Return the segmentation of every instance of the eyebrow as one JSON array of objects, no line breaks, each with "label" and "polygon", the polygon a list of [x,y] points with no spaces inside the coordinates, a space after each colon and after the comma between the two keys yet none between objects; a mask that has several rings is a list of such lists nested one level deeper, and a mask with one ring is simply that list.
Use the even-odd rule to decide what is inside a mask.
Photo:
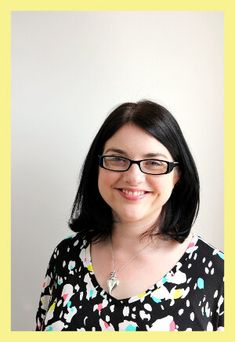
[{"label": "eyebrow", "polygon": [[[148,153],[144,155],[143,154],[143,158],[157,158],[161,157],[167,159],[169,158],[164,154],[160,153]],[[110,148],[105,151],[105,154],[110,152],[122,154],[123,155],[128,156],[128,155],[124,150],[116,148]]]}]

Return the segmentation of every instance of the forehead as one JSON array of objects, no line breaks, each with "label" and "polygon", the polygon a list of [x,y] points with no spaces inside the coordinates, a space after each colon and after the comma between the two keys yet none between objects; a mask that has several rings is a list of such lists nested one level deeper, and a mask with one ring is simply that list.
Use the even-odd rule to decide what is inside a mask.
[{"label": "forehead", "polygon": [[171,155],[167,148],[159,141],[154,137],[141,128],[135,125],[131,124],[126,124],[120,128],[110,139],[106,141],[104,148],[104,153],[113,151],[111,149],[117,149],[121,150],[130,157],[141,157],[147,154],[162,154],[171,159]]}]

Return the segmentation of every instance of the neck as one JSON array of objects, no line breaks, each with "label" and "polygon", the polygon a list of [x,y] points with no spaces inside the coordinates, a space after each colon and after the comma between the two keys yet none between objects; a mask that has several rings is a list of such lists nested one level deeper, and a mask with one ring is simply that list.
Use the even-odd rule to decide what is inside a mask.
[{"label": "neck", "polygon": [[143,227],[143,225],[138,225],[138,223],[116,223],[113,230],[112,237],[112,242],[115,250],[124,250],[131,254],[132,253],[139,250],[142,246],[144,246],[150,242],[152,241],[153,245],[156,238],[153,239],[147,235],[145,237],[141,237],[141,235],[147,231],[151,226],[151,225]]},{"label": "neck", "polygon": [[147,231],[153,227],[157,227],[159,224],[161,217],[161,210],[157,213],[155,213],[147,217],[137,220],[133,220],[133,221],[121,218],[113,212],[113,217],[114,221],[113,228],[113,234],[121,235],[121,237],[122,237],[133,240],[140,240],[141,235],[142,235]]}]

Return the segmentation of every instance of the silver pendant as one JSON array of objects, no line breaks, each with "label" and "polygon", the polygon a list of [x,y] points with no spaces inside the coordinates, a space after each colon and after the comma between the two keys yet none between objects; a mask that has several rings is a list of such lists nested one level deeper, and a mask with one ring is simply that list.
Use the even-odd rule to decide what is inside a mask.
[{"label": "silver pendant", "polygon": [[118,279],[115,271],[114,271],[112,272],[111,272],[109,277],[107,281],[108,289],[109,294],[111,295],[113,289],[117,287],[119,285],[119,281]]}]

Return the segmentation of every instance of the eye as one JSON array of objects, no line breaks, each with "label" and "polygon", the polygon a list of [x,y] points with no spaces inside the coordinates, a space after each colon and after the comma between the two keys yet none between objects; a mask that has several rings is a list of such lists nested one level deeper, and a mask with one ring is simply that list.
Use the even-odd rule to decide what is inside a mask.
[{"label": "eye", "polygon": [[155,167],[161,166],[165,163],[164,162],[157,160],[146,160],[145,163],[146,166],[150,166]]},{"label": "eye", "polygon": [[128,165],[129,161],[125,158],[120,156],[105,156],[104,159],[104,163],[105,167],[113,170],[118,169],[122,170],[128,167]]},{"label": "eye", "polygon": [[155,171],[165,172],[165,170],[167,167],[167,163],[164,161],[154,159],[150,159],[148,160],[143,161],[143,166],[146,170],[153,171],[157,170]]},{"label": "eye", "polygon": [[106,156],[107,160],[114,161],[125,161],[126,159],[122,157],[116,156],[109,156],[111,157],[107,157]]},{"label": "eye", "polygon": [[124,162],[128,161],[123,157],[117,156],[108,156],[104,158],[108,161],[115,162]]}]

